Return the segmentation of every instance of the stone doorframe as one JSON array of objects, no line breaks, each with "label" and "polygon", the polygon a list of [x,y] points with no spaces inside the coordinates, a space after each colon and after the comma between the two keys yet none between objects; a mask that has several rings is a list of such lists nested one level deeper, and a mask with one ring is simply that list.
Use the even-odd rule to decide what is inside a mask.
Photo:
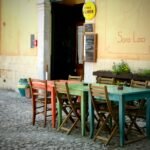
[{"label": "stone doorframe", "polygon": [[[46,79],[46,76],[48,77],[47,78],[50,79],[50,74],[51,66],[50,61],[51,63],[51,5],[50,0],[37,0],[38,16],[38,57],[38,65],[37,63],[38,77],[41,79]],[[45,69],[48,64],[48,75],[47,75],[46,74],[46,69]]]}]

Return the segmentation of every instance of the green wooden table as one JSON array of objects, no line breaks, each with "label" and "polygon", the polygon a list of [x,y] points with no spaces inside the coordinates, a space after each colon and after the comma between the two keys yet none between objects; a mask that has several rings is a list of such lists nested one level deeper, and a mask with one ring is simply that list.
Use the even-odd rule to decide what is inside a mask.
[{"label": "green wooden table", "polygon": [[[129,87],[124,87],[123,90],[118,90],[116,85],[107,85],[108,88],[109,98],[111,101],[115,101],[118,102],[119,108],[119,124],[120,142],[120,146],[123,146],[125,142],[125,138],[124,140],[125,135],[124,131],[125,123],[125,103],[128,101],[132,101],[145,98],[146,100],[147,98],[147,102],[146,119],[146,129],[147,137],[150,138],[150,89],[137,88]],[[89,94],[89,105],[90,127],[90,137],[92,138],[94,134],[94,112],[93,107],[91,101],[91,97]]]}]

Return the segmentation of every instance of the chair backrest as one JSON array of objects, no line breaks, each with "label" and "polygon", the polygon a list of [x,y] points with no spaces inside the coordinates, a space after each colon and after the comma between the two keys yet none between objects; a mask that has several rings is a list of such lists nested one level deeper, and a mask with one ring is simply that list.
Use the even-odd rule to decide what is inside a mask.
[{"label": "chair backrest", "polygon": [[69,80],[82,81],[82,76],[75,76],[69,75],[68,77],[68,81]]},{"label": "chair backrest", "polygon": [[[147,88],[148,87],[148,82],[147,81],[137,81],[137,80],[133,80],[133,79],[131,80],[131,85],[130,85],[131,87],[135,87],[135,88]],[[139,108],[142,110],[144,107],[145,106],[145,100],[144,99],[143,100],[139,100],[137,104],[139,104]],[[141,114],[142,117],[142,114]],[[144,113],[143,113],[144,114]],[[144,115],[143,116],[144,116]]]},{"label": "chair backrest", "polygon": [[37,79],[29,78],[30,88],[31,90],[31,94],[32,98],[38,97],[42,96],[40,97],[47,97],[47,81],[45,80]]},{"label": "chair backrest", "polygon": [[148,86],[148,82],[146,81],[141,81],[133,80],[132,78],[131,83],[132,88],[133,87],[142,88],[147,88]]},{"label": "chair backrest", "polygon": [[67,84],[67,82],[63,82],[55,81],[54,84],[56,95],[57,99],[62,106],[64,106],[64,105],[63,101],[64,97],[68,99],[68,103],[66,105],[70,107],[73,111],[75,115],[79,116],[79,115],[76,111],[74,107],[73,100],[72,102],[71,96],[69,92],[68,82]]},{"label": "chair backrest", "polygon": [[115,81],[114,78],[110,78],[102,77],[98,77],[97,82],[98,83],[106,84],[110,84],[110,85],[114,84]]},{"label": "chair backrest", "polygon": [[62,95],[64,96],[64,93],[66,97],[69,98],[69,92],[67,84],[67,82],[63,82],[55,81],[54,84],[56,95],[59,100],[60,100]]},{"label": "chair backrest", "polygon": [[94,108],[96,111],[97,113],[99,110],[99,106],[98,108],[97,102],[101,103],[102,101],[102,103],[106,102],[108,111],[109,111],[112,117],[114,117],[112,112],[112,108],[111,101],[109,99],[108,95],[107,86],[103,86],[96,84],[89,84],[89,90],[91,98],[92,104]]}]

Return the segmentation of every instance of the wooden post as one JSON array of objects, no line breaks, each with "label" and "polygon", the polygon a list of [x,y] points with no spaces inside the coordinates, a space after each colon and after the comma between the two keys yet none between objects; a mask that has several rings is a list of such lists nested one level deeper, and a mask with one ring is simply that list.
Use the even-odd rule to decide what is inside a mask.
[{"label": "wooden post", "polygon": [[45,70],[45,79],[48,80],[48,65],[47,63]]}]

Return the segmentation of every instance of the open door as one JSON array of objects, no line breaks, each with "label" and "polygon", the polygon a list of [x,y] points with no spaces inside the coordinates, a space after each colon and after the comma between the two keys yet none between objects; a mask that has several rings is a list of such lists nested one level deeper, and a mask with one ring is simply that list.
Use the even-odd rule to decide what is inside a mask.
[{"label": "open door", "polygon": [[78,43],[77,36],[77,25],[79,24],[83,24],[84,22],[84,18],[82,14],[82,10],[83,4],[73,5],[70,6],[62,4],[57,3],[53,3],[51,4],[52,12],[52,42],[51,69],[51,79],[67,79],[69,74],[74,75],[79,75],[82,71],[82,76],[83,74],[82,70],[81,72],[81,67],[83,70],[83,63],[82,65],[78,65],[78,60],[77,41]]}]

